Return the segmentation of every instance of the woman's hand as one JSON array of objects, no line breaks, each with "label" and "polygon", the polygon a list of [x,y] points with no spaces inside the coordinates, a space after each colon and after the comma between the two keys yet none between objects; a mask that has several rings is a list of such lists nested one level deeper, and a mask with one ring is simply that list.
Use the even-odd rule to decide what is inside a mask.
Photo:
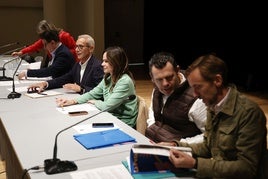
[{"label": "woman's hand", "polygon": [[74,100],[70,100],[62,98],[56,98],[56,102],[57,106],[61,107],[66,106],[77,104],[78,103]]},{"label": "woman's hand", "polygon": [[95,105],[93,104],[95,104],[95,100],[88,100],[87,104],[88,103]]},{"label": "woman's hand", "polygon": [[23,54],[20,50],[19,52],[14,52],[10,55],[15,56],[21,56]]}]

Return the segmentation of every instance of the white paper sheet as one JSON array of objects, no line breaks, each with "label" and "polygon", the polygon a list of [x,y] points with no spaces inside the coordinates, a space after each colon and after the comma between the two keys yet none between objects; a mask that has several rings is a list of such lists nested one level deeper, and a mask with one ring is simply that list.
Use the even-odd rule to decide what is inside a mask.
[{"label": "white paper sheet", "polygon": [[50,90],[49,90],[39,93],[25,93],[26,96],[33,98],[39,98],[51,96],[59,95],[63,94],[61,92]]},{"label": "white paper sheet", "polygon": [[94,105],[87,103],[82,103],[84,104],[79,104],[63,107],[57,107],[56,109],[60,112],[64,114],[68,114],[69,112],[84,111],[94,111],[98,110]]},{"label": "white paper sheet", "polygon": [[133,178],[128,171],[123,165],[124,164],[117,164],[119,165],[115,165],[103,167],[92,169],[87,170],[83,171],[74,172],[70,173],[72,179],[111,179],[116,179],[120,178],[125,179],[133,179]]}]

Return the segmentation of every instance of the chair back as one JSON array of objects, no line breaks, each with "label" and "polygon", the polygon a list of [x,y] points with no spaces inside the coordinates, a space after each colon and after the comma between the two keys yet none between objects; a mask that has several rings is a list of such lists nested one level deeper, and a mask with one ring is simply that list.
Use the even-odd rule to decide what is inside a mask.
[{"label": "chair back", "polygon": [[145,135],[145,131],[147,127],[147,122],[146,122],[148,118],[148,107],[146,103],[145,99],[138,95],[137,94],[138,100],[138,114],[136,124],[136,130],[142,134]]}]

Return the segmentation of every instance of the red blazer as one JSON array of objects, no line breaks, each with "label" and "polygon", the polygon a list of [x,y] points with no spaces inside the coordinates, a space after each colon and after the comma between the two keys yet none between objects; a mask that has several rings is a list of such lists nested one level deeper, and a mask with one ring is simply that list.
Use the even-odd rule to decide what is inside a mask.
[{"label": "red blazer", "polygon": [[[79,61],[77,57],[76,50],[75,52],[76,43],[74,39],[71,35],[71,34],[62,30],[61,30],[59,34],[59,38],[62,43],[69,48],[71,52],[76,60],[77,61]],[[44,46],[42,40],[43,39],[39,39],[31,45],[28,46],[22,49],[21,51],[23,54],[37,52],[42,49],[44,48]],[[51,56],[49,52],[46,53],[48,54],[46,55]]]}]

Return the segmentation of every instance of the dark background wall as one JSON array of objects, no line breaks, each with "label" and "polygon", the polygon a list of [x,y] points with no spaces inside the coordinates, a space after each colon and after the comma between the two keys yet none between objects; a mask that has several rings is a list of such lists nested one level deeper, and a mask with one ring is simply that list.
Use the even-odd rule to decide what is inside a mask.
[{"label": "dark background wall", "polygon": [[143,43],[144,21],[143,23],[144,17],[144,0],[105,0],[104,7],[105,13],[105,47],[116,45],[123,47],[128,55],[130,63],[139,63],[143,61]]},{"label": "dark background wall", "polygon": [[263,4],[253,3],[229,3],[225,1],[212,3],[206,3],[199,1],[182,2],[178,1],[166,0],[164,4],[162,1],[145,1],[144,8],[144,58],[147,63],[152,54],[158,51],[168,51],[174,54],[179,64],[182,68],[186,68],[196,57],[207,53],[214,52],[228,64],[230,73],[230,80],[243,87],[249,90],[262,90],[267,89],[268,80],[265,78],[267,69],[264,64],[267,58],[266,51],[267,46],[262,44],[267,44],[267,29],[265,23],[267,20],[267,13],[263,9]]},{"label": "dark background wall", "polygon": [[[147,0],[81,0],[77,1],[69,0],[24,0],[23,2],[19,0],[2,0],[0,3],[0,19],[3,24],[0,35],[0,46],[12,42],[21,42],[20,46],[29,44],[37,38],[35,31],[36,24],[44,18],[52,22],[70,32],[76,38],[78,34],[89,33],[94,37],[96,42],[95,54],[100,58],[102,57],[102,52],[104,48],[112,45],[119,45],[125,48],[129,57],[131,63],[143,63],[147,65],[150,58],[155,52],[162,51],[168,51],[174,54],[179,64],[182,68],[186,68],[193,60],[199,56],[207,53],[214,52],[228,64],[230,73],[230,79],[237,84],[249,90],[268,90],[268,85],[266,75],[267,68],[265,65],[267,57],[266,53],[267,45],[267,19],[268,15],[264,3],[255,2],[238,2],[234,3],[226,1],[181,1],[167,0],[163,1]],[[138,66],[136,67],[144,71],[144,66]],[[0,54],[9,49],[1,49]]]}]

